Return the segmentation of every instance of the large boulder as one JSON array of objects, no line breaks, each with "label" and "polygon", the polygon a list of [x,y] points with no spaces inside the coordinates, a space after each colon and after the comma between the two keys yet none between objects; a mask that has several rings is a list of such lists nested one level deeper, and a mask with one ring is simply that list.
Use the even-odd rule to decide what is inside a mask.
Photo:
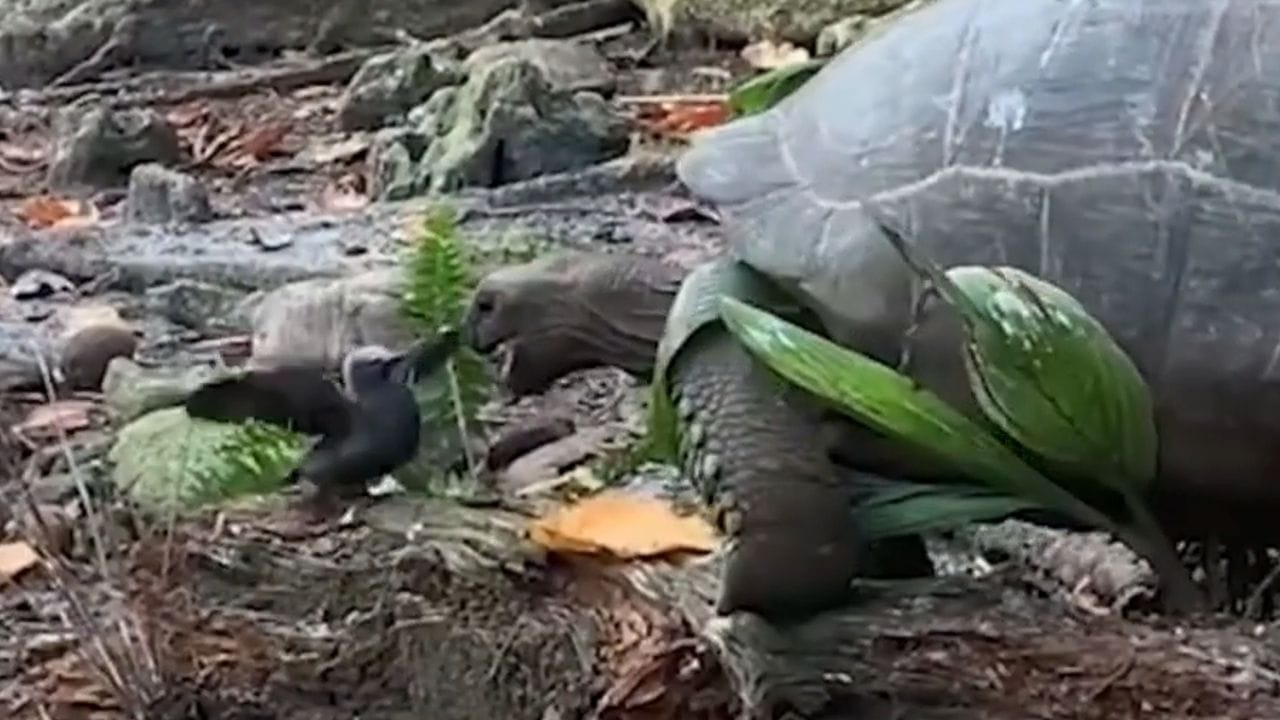
[{"label": "large boulder", "polygon": [[549,85],[556,90],[575,91],[591,91],[610,95],[616,87],[616,74],[614,68],[594,44],[558,39],[535,38],[531,39],[494,43],[480,48],[467,56],[462,68],[469,73],[507,58],[527,60],[538,66],[543,72]]},{"label": "large boulder", "polygon": [[[595,82],[586,74],[581,81],[573,80],[572,71],[557,63],[570,55],[529,57],[529,50],[508,49],[494,54],[486,65],[470,58],[468,79],[462,86],[441,88],[429,100],[409,113],[410,127],[384,130],[375,140],[372,152],[373,192],[383,200],[400,200],[415,195],[449,192],[467,187],[493,187],[549,174],[584,168],[623,155],[629,147],[629,124],[596,92],[571,89],[579,84]],[[554,72],[563,86],[554,84],[547,73]]]}]

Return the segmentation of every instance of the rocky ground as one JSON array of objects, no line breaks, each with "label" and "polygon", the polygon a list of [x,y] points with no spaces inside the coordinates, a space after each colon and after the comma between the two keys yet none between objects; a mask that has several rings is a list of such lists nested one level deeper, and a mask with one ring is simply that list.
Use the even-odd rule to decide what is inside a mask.
[{"label": "rocky ground", "polygon": [[[578,372],[537,397],[492,402],[483,415],[489,440],[518,420],[568,416],[578,430],[549,452],[506,468],[506,488],[551,487],[492,508],[402,496],[382,500],[346,524],[301,535],[280,498],[234,504],[169,522],[136,513],[113,482],[105,456],[120,426],[169,401],[213,365],[281,352],[332,363],[343,346],[404,337],[392,311],[397,262],[426,210],[442,196],[459,211],[462,234],[491,266],[545,247],[640,253],[688,267],[723,247],[713,215],[680,192],[671,164],[687,132],[722,119],[719,93],[760,65],[764,32],[815,49],[846,43],[897,2],[818,2],[813,13],[725,12],[714,1],[668,16],[621,2],[470,3],[466,12],[433,2],[266,2],[251,15],[243,3],[206,1],[175,11],[161,4],[18,2],[0,26],[0,432],[0,716],[19,718],[470,718],[477,717],[728,718],[748,707],[759,716],[973,718],[1280,718],[1280,627],[1207,617],[1178,623],[1140,616],[1125,588],[1036,578],[1036,563],[1054,554],[1033,542],[1000,573],[907,597],[887,597],[812,629],[763,629],[746,620],[708,622],[715,564],[666,559],[615,563],[530,549],[521,529],[564,485],[585,482],[572,468],[622,445],[641,419],[643,387],[617,370]],[[50,400],[44,355],[78,387]],[[649,30],[665,17],[678,30],[663,44]],[[991,570],[969,556],[955,568]]]}]

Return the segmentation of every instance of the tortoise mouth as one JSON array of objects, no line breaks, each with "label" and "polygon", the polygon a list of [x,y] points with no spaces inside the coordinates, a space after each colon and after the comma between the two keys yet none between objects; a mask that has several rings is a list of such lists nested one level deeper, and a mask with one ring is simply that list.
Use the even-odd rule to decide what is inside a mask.
[{"label": "tortoise mouth", "polygon": [[546,390],[559,378],[576,367],[571,354],[557,341],[554,333],[548,334],[540,333],[534,336],[524,335],[500,342],[492,356],[496,361],[499,379],[503,386],[517,396],[540,393]]},{"label": "tortoise mouth", "polygon": [[493,344],[488,352],[497,362],[499,379],[505,385],[510,386],[512,371],[516,361],[519,343],[516,339],[507,339]]}]

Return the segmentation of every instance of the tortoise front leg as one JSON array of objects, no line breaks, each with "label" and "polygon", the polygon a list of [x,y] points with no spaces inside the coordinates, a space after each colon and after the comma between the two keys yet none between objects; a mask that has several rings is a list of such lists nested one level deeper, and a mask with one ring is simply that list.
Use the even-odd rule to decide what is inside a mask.
[{"label": "tortoise front leg", "polygon": [[[680,451],[682,468],[719,519],[729,542],[716,612],[750,611],[772,620],[800,619],[848,602],[854,577],[919,575],[920,558],[929,563],[919,536],[869,546],[857,525],[854,512],[859,490],[830,460],[824,447],[821,414],[802,391],[792,388],[748,354],[723,326],[713,323],[691,337],[669,370],[670,391],[681,422]],[[894,572],[906,562],[912,572]]]}]

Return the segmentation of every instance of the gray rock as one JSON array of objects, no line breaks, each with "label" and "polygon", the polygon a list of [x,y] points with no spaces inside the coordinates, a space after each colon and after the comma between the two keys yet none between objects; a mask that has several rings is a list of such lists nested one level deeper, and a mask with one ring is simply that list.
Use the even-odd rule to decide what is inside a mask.
[{"label": "gray rock", "polygon": [[24,323],[0,321],[0,393],[18,390],[42,388],[42,377],[36,355],[37,351],[50,355],[50,346],[33,326]]},{"label": "gray rock", "polygon": [[432,193],[450,192],[467,186],[491,187],[548,174],[583,168],[624,154],[629,146],[628,124],[612,110],[599,94],[554,90],[538,63],[518,58],[506,58],[478,68],[457,94],[444,116],[448,130],[433,140],[420,166],[416,189]]},{"label": "gray rock", "polygon": [[190,175],[173,170],[156,163],[144,163],[134,167],[130,175],[125,215],[129,221],[148,223],[198,223],[210,221],[213,216],[207,189],[200,182]]},{"label": "gray rock", "polygon": [[440,87],[458,82],[460,78],[457,72],[435,60],[429,50],[421,45],[379,55],[367,60],[351,80],[340,101],[338,116],[340,126],[346,130],[360,130],[371,129],[402,120],[408,111],[431,96]]},{"label": "gray rock", "polygon": [[253,308],[253,354],[250,364],[267,365],[286,360],[336,369],[347,351],[361,344],[380,344],[390,347],[404,346],[412,340],[413,335],[400,310],[400,292],[401,272],[398,268],[386,268],[338,279],[319,278],[292,283],[268,292]]},{"label": "gray rock", "polygon": [[44,270],[28,270],[18,277],[14,283],[9,289],[10,296],[17,300],[27,300],[50,297],[57,295],[74,293],[76,289],[75,284],[63,275]]},{"label": "gray rock", "polygon": [[248,327],[239,325],[235,316],[236,311],[245,294],[224,286],[187,279],[180,279],[173,282],[147,289],[146,293],[149,309],[180,325],[202,332],[227,331],[248,331]]},{"label": "gray rock", "polygon": [[815,54],[820,57],[833,56],[860,39],[875,25],[875,19],[866,15],[857,14],[836,21],[825,26],[819,33],[815,42]]},{"label": "gray rock", "polygon": [[99,391],[109,363],[116,357],[132,358],[140,343],[138,334],[131,328],[121,323],[93,323],[82,327],[61,340],[59,351],[59,365],[65,387],[72,390]]},{"label": "gray rock", "polygon": [[252,229],[245,235],[248,242],[266,252],[274,252],[286,249],[292,245],[294,240],[290,233],[263,229]]},{"label": "gray rock", "polygon": [[112,187],[125,184],[132,169],[139,164],[147,162],[175,165],[181,154],[178,134],[158,113],[147,109],[110,109],[103,107],[76,106],[61,113],[55,123],[55,147],[48,174],[48,183],[53,187],[93,186]]},{"label": "gray rock", "polygon": [[232,375],[233,370],[203,365],[180,367],[143,367],[129,358],[115,357],[108,364],[102,383],[102,392],[107,406],[127,422],[159,409],[180,405],[190,393],[206,381]]},{"label": "gray rock", "polygon": [[403,200],[413,195],[415,170],[429,142],[429,138],[410,128],[387,128],[377,133],[370,147],[370,191],[372,196],[380,200],[388,201]]},{"label": "gray rock", "polygon": [[822,28],[840,19],[857,14],[882,16],[907,4],[912,0],[681,0],[677,3],[666,0],[635,0],[645,13],[656,35],[674,35],[687,37],[706,36],[724,41],[747,42],[761,38],[785,40],[801,45],[810,45]]},{"label": "gray rock", "polygon": [[579,91],[593,91],[608,95],[616,90],[615,70],[594,44],[566,40],[537,38],[525,40],[497,43],[480,48],[467,57],[462,67],[470,74],[474,73],[477,69],[507,58],[526,60],[536,65],[543,71],[550,86],[556,90]]},{"label": "gray rock", "polygon": [[449,126],[451,116],[451,112],[459,90],[455,85],[441,88],[434,93],[423,103],[412,109],[408,116],[409,123],[416,133],[426,138],[427,142],[433,139]]}]

